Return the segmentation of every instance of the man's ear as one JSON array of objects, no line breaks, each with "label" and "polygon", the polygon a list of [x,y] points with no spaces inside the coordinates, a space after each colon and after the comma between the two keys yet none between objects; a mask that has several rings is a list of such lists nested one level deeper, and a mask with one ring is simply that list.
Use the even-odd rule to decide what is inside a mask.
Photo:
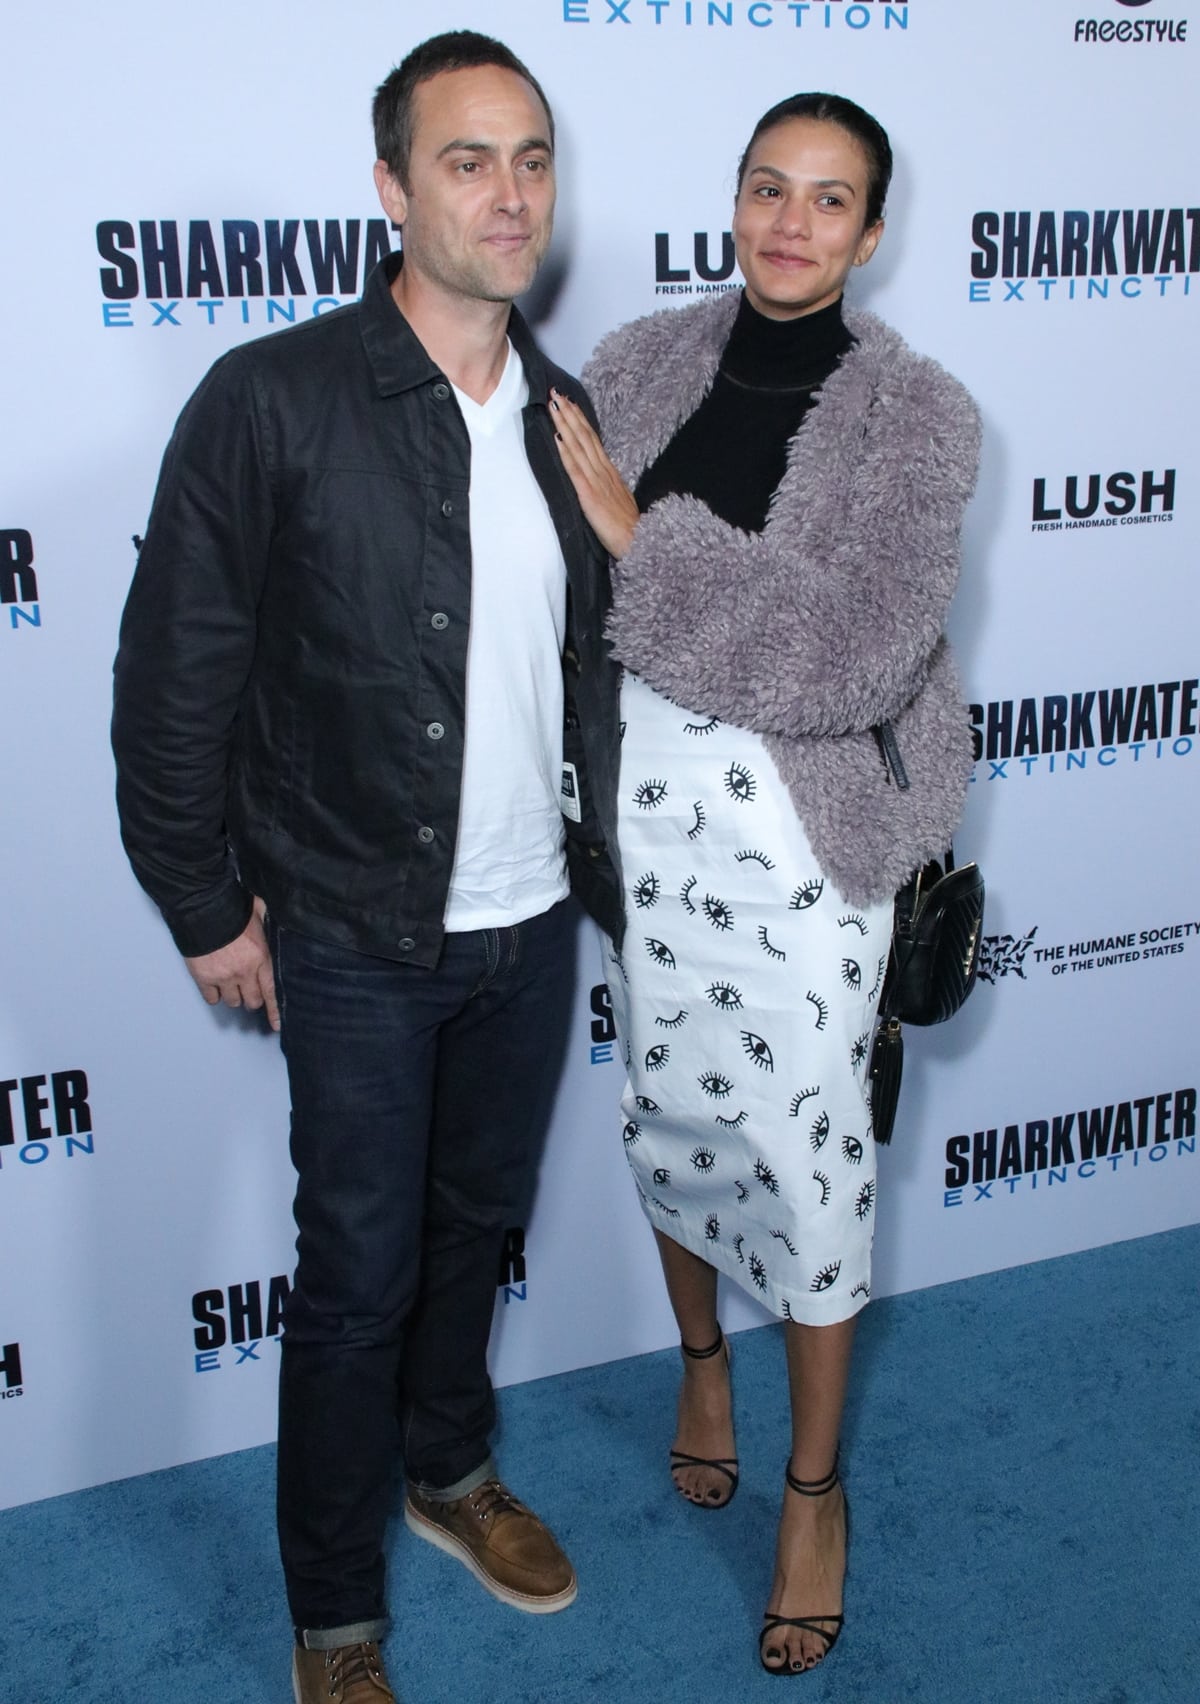
[{"label": "man's ear", "polygon": [[374,166],[374,180],[382,207],[394,224],[402,226],[405,222],[407,211],[407,196],[401,185],[384,160],[378,159]]}]

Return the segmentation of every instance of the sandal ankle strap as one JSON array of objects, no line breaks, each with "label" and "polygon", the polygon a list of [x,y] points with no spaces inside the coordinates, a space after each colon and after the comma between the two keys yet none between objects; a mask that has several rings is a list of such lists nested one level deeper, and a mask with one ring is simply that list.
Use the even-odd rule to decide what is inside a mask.
[{"label": "sandal ankle strap", "polygon": [[789,1462],[785,1468],[785,1478],[787,1486],[796,1493],[808,1497],[820,1497],[832,1491],[839,1483],[838,1456],[835,1461],[828,1475],[821,1479],[812,1481],[801,1481],[791,1471]]},{"label": "sandal ankle strap", "polygon": [[682,1353],[688,1357],[696,1360],[711,1358],[720,1352],[725,1342],[723,1331],[718,1325],[718,1334],[716,1340],[711,1346],[701,1349],[693,1348],[681,1341],[680,1346]]}]

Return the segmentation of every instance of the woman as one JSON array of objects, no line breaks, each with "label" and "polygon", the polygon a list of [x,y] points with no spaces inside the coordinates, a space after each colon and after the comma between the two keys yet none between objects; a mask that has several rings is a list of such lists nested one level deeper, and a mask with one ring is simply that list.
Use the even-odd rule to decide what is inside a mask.
[{"label": "woman", "polygon": [[[575,406],[555,396],[561,452],[589,519],[617,562],[609,636],[624,668],[621,833],[631,929],[623,956],[614,954],[613,999],[630,1075],[624,1140],[655,1235],[685,1354],[672,1471],[678,1491],[703,1508],[723,1507],[737,1487],[727,1349],[715,1314],[718,1271],[744,1285],[785,1321],[793,1432],[772,1586],[759,1645],[769,1673],[798,1673],[821,1662],[841,1633],[847,1511],[837,1472],[838,1438],[856,1316],[866,1300],[876,1192],[865,1066],[890,942],[892,895],[916,868],[945,849],[960,816],[972,760],[967,719],[942,631],[957,575],[960,519],[976,478],[977,411],[958,383],[869,314],[841,312],[848,273],[869,261],[881,237],[892,150],[877,121],[844,98],[811,93],[780,102],[760,119],[739,168],[732,234],[745,289],[637,321],[604,339],[585,373],[609,454]],[[892,770],[884,755],[883,725],[889,723],[902,761]]]}]

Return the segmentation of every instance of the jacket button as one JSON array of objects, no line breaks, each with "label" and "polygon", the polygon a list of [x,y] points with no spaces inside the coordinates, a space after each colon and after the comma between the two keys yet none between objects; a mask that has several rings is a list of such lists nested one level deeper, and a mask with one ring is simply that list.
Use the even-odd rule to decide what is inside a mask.
[{"label": "jacket button", "polygon": [[443,724],[435,721],[428,725],[426,730],[428,737],[434,740],[439,740],[444,736],[445,730]]},{"label": "jacket button", "polygon": [[435,838],[435,832],[431,826],[423,825],[417,830],[417,838],[422,844],[427,845],[433,842]]},{"label": "jacket button", "polygon": [[449,397],[450,393],[449,386],[443,382],[438,382],[432,388],[432,395],[436,400],[443,401]]},{"label": "jacket button", "polygon": [[431,625],[434,630],[439,631],[445,630],[449,624],[449,617],[444,613],[438,612],[431,615]]},{"label": "jacket button", "polygon": [[411,952],[415,947],[415,942],[413,938],[409,937],[404,937],[399,940],[397,944],[399,949],[404,952]]},{"label": "jacket button", "polygon": [[454,510],[454,506],[451,500],[445,499],[441,506],[441,511],[444,517],[448,518],[453,515]]}]

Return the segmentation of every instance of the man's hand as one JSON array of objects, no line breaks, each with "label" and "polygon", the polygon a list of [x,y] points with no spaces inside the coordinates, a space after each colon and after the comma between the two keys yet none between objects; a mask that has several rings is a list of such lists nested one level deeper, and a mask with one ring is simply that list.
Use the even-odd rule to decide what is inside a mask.
[{"label": "man's hand", "polygon": [[222,1002],[233,1008],[244,1006],[251,1010],[265,1009],[272,1030],[279,1032],[280,1021],[271,960],[262,921],[265,911],[264,901],[255,897],[253,913],[242,934],[226,946],[209,954],[185,958],[185,962],[205,1001],[212,1006]]},{"label": "man's hand", "polygon": [[628,552],[640,517],[636,503],[583,412],[569,398],[552,389],[550,396],[558,446],[565,469],[575,488],[583,513],[610,556],[619,560]]}]

